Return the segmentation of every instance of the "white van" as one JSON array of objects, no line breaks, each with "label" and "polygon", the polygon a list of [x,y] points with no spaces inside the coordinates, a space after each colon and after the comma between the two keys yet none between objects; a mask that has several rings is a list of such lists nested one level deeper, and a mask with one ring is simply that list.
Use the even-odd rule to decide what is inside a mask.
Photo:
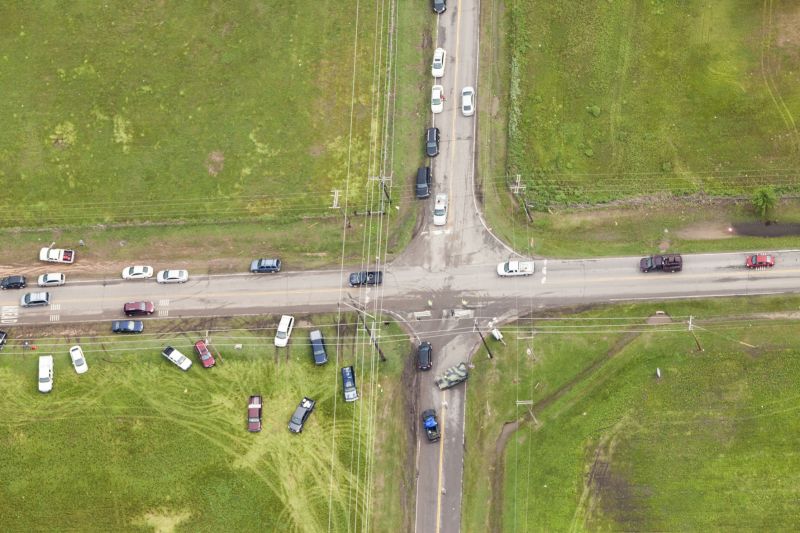
[{"label": "white van", "polygon": [[51,391],[53,386],[53,359],[52,355],[39,356],[38,386],[38,390],[43,393],[47,393]]},{"label": "white van", "polygon": [[279,323],[274,341],[275,346],[280,347],[284,347],[288,345],[289,339],[293,328],[294,322],[293,316],[287,315],[283,315]]}]

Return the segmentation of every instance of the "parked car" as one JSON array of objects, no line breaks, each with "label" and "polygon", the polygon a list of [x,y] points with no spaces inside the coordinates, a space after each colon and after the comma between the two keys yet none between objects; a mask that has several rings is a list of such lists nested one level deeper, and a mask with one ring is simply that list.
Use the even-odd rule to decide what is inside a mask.
[{"label": "parked car", "polygon": [[349,285],[352,287],[356,287],[364,285],[378,285],[382,284],[383,272],[379,271],[362,271],[349,274]]},{"label": "parked car", "polygon": [[152,277],[153,273],[153,268],[150,266],[139,265],[135,266],[126,267],[122,272],[122,278],[127,280],[144,279],[148,279]]},{"label": "parked car", "polygon": [[434,52],[431,71],[434,78],[440,78],[444,76],[445,65],[446,57],[446,52],[443,48],[439,47]]},{"label": "parked car", "polygon": [[3,278],[0,282],[0,289],[19,289],[24,288],[28,285],[25,277],[20,275],[14,275]]},{"label": "parked car", "polygon": [[165,284],[170,283],[183,283],[188,281],[189,277],[187,270],[163,270],[158,272],[157,277],[157,282]]},{"label": "parked car", "polygon": [[275,346],[280,347],[284,347],[288,344],[294,323],[294,317],[289,315],[283,315],[279,323],[274,340]]},{"label": "parked car", "polygon": [[341,369],[344,399],[347,402],[352,402],[358,400],[359,396],[358,395],[355,379],[355,373],[352,366],[348,366]]},{"label": "parked car", "polygon": [[419,167],[416,178],[416,199],[424,199],[429,197],[431,193],[432,176],[431,167],[428,166],[424,167]]},{"label": "parked car", "polygon": [[274,259],[260,258],[262,259],[252,260],[250,268],[251,273],[276,273],[281,271],[281,260],[276,258]]},{"label": "parked car", "polygon": [[145,316],[150,315],[154,313],[154,304],[149,301],[139,301],[137,302],[131,302],[125,303],[123,307],[123,311],[126,316]]},{"label": "parked car", "polygon": [[262,397],[259,395],[250,395],[248,403],[248,410],[247,414],[248,424],[248,432],[260,432],[262,429]]},{"label": "parked car", "polygon": [[437,114],[443,112],[444,95],[444,91],[443,86],[437,84],[432,87],[431,98],[431,107],[432,113]]},{"label": "parked car", "polygon": [[418,347],[417,352],[417,365],[419,370],[428,370],[432,368],[432,347],[431,343],[427,341],[422,341]]},{"label": "parked car", "polygon": [[309,398],[304,397],[296,409],[291,418],[288,426],[289,430],[295,433],[301,433],[305,423],[315,407],[315,401]]},{"label": "parked car", "polygon": [[7,332],[0,330],[0,349],[1,351],[7,342]]},{"label": "parked car", "polygon": [[463,116],[470,116],[474,115],[475,109],[475,92],[474,87],[463,87],[461,95],[462,99],[461,106]]},{"label": "parked car", "polygon": [[162,355],[182,370],[187,371],[191,368],[192,364],[191,360],[188,358],[178,350],[170,346],[166,346],[162,352]]},{"label": "parked car", "polygon": [[73,366],[77,374],[82,374],[88,371],[88,366],[86,362],[82,348],[78,345],[77,345],[70,348],[69,353]]},{"label": "parked car", "polygon": [[640,271],[645,273],[653,271],[674,272],[678,272],[682,270],[682,257],[678,254],[671,254],[667,255],[658,255],[646,257],[640,260]]},{"label": "parked car", "polygon": [[142,333],[143,329],[143,322],[138,320],[125,320],[123,321],[113,321],[112,326],[112,333]]},{"label": "parked car", "polygon": [[443,14],[446,10],[446,0],[432,0],[432,7],[433,11],[437,14]]},{"label": "parked car", "polygon": [[442,226],[447,224],[448,200],[447,194],[439,193],[436,197],[433,213],[433,226]]},{"label": "parked car", "polygon": [[208,348],[207,343],[203,340],[199,340],[195,343],[194,348],[199,357],[202,364],[204,368],[209,368],[215,366],[216,361]]},{"label": "parked car", "polygon": [[31,293],[27,293],[21,297],[20,301],[20,305],[23,307],[46,306],[50,304],[50,292],[33,292]]},{"label": "parked car", "polygon": [[309,333],[309,337],[313,358],[316,365],[322,365],[328,362],[327,354],[325,348],[323,335],[320,330],[314,330]]},{"label": "parked car", "polygon": [[751,269],[758,268],[766,268],[773,267],[775,263],[775,258],[773,255],[761,254],[755,254],[747,256],[746,261],[746,267]]},{"label": "parked car", "polygon": [[65,275],[62,273],[47,273],[39,276],[36,284],[40,287],[60,286],[65,284]]},{"label": "parked car", "polygon": [[429,157],[434,157],[438,155],[439,151],[439,147],[440,135],[439,128],[435,127],[426,129],[426,155]]},{"label": "parked car", "polygon": [[53,359],[52,355],[44,355],[39,357],[38,362],[38,391],[44,393],[49,393],[53,387]]}]

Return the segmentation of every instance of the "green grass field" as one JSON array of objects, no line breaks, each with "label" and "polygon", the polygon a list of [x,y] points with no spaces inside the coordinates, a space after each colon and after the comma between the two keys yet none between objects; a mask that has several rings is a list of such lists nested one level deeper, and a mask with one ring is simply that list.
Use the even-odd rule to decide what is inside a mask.
[{"label": "green grass field", "polygon": [[[0,43],[4,51],[0,82],[5,97],[0,102],[0,179],[3,185],[1,226],[54,226],[170,220],[201,221],[257,217],[273,221],[331,215],[332,189],[341,189],[340,204],[361,210],[377,205],[377,196],[366,178],[378,175],[383,128],[381,91],[385,81],[388,10],[351,2],[300,0],[289,7],[280,2],[211,2],[203,6],[140,2],[102,7],[90,2],[25,4],[12,1],[0,7]],[[404,61],[422,52],[413,44],[401,52]],[[403,5],[403,28],[417,20]],[[395,129],[400,137],[412,133],[405,122]],[[397,162],[404,163],[406,155],[399,153]]]},{"label": "green grass field", "polygon": [[800,162],[800,136],[797,125],[800,108],[800,34],[797,30],[800,14],[793,1],[743,2],[736,0],[671,2],[655,0],[646,2],[535,2],[515,1],[508,3],[509,50],[511,73],[509,84],[508,175],[522,174],[530,201],[538,205],[599,202],[662,191],[680,194],[702,191],[712,195],[748,194],[755,186],[766,182],[784,190],[797,190],[796,171]]},{"label": "green grass field", "polygon": [[[0,357],[0,441],[5,453],[0,465],[0,528],[4,531],[64,530],[87,531],[166,531],[174,525],[176,531],[339,531],[351,529],[397,530],[407,519],[403,484],[412,482],[405,468],[407,430],[402,402],[385,401],[400,394],[401,375],[409,349],[407,338],[394,324],[382,328],[387,362],[379,365],[362,337],[353,337],[354,326],[344,327],[337,354],[335,316],[316,317],[326,336],[330,364],[315,368],[306,339],[311,324],[301,316],[288,351],[272,346],[275,323],[270,319],[194,321],[190,323],[148,322],[148,332],[135,338],[111,338],[103,325],[75,340],[73,331],[59,330],[35,341],[39,350],[22,353],[17,342],[31,331],[13,328],[15,339]],[[191,349],[193,341],[203,336],[205,327],[211,330],[211,343],[221,351],[224,362],[209,370],[201,368]],[[46,396],[36,391],[37,354],[55,355],[54,391]],[[291,434],[286,427],[290,416],[304,394],[318,401],[302,435]],[[245,428],[247,398],[256,392],[264,395],[263,432],[251,435]],[[343,403],[338,366],[355,365],[361,400],[352,404]],[[195,361],[186,374],[160,356],[160,349],[171,343]],[[84,347],[90,371],[77,376],[70,365],[66,348],[77,341]],[[185,333],[174,333],[175,327],[188,328]]]},{"label": "green grass field", "polygon": [[[800,301],[795,296],[619,306],[537,320],[533,328],[524,322],[502,329],[509,347],[495,346],[494,360],[478,359],[468,390],[467,441],[471,443],[465,466],[464,531],[553,531],[612,530],[667,531],[751,530],[788,531],[796,528],[800,462],[797,382],[800,375],[796,313]],[[644,321],[657,310],[667,311],[673,323],[649,326]],[[694,315],[698,340],[705,351],[699,352],[685,325],[689,315]],[[505,422],[521,421],[519,428],[508,427],[502,446],[497,445]],[[526,405],[516,405],[516,400],[533,400],[534,423]],[[655,378],[656,368],[661,368],[662,379]]]}]

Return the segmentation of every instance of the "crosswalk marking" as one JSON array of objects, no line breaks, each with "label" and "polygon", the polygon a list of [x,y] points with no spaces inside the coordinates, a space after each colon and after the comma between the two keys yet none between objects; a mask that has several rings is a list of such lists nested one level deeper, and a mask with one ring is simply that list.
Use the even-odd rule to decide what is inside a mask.
[{"label": "crosswalk marking", "polygon": [[170,300],[168,299],[161,299],[163,300],[159,300],[159,306],[168,306],[170,302]]},{"label": "crosswalk marking", "polygon": [[61,304],[51,304],[50,306],[50,310],[53,311],[59,311],[61,307]]},{"label": "crosswalk marking", "polygon": [[50,315],[50,322],[56,322],[60,320],[60,315],[56,314],[52,315]]},{"label": "crosswalk marking", "polygon": [[169,310],[167,309],[159,309],[158,312],[158,316],[168,316],[169,312]]}]

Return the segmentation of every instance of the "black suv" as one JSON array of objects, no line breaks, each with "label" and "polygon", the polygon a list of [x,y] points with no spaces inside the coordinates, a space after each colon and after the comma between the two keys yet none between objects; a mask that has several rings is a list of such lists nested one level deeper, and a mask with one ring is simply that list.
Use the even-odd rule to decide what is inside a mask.
[{"label": "black suv", "polygon": [[439,129],[435,127],[426,129],[426,153],[428,157],[434,157],[438,155],[439,151],[439,146],[440,136]]},{"label": "black suv", "polygon": [[419,370],[428,370],[432,368],[432,347],[430,342],[424,341],[419,345],[417,352],[417,364]]},{"label": "black suv", "polygon": [[26,278],[23,276],[11,276],[3,278],[0,282],[0,289],[18,289],[25,288],[27,285]]},{"label": "black suv", "polygon": [[267,259],[263,258],[252,261],[250,268],[251,273],[278,273],[281,269],[281,259]]},{"label": "black suv", "polygon": [[431,167],[419,167],[416,179],[416,197],[419,199],[424,199],[430,197],[431,192],[430,192],[432,180]]},{"label": "black suv", "polygon": [[309,334],[310,343],[312,348],[313,359],[316,365],[322,365],[328,362],[327,354],[325,349],[323,335],[320,330],[312,330]]},{"label": "black suv", "polygon": [[313,410],[315,406],[315,401],[304,396],[291,418],[288,426],[289,430],[295,433],[301,433],[305,423]]},{"label": "black suv", "polygon": [[432,0],[432,8],[435,13],[440,14],[444,13],[446,10],[446,0]]},{"label": "black suv", "polygon": [[7,333],[4,331],[0,331],[0,350],[2,350],[5,345],[7,341]]},{"label": "black suv", "polygon": [[350,273],[349,280],[349,285],[352,287],[356,287],[364,285],[378,285],[382,284],[383,273],[380,271],[363,271],[359,272]]}]

